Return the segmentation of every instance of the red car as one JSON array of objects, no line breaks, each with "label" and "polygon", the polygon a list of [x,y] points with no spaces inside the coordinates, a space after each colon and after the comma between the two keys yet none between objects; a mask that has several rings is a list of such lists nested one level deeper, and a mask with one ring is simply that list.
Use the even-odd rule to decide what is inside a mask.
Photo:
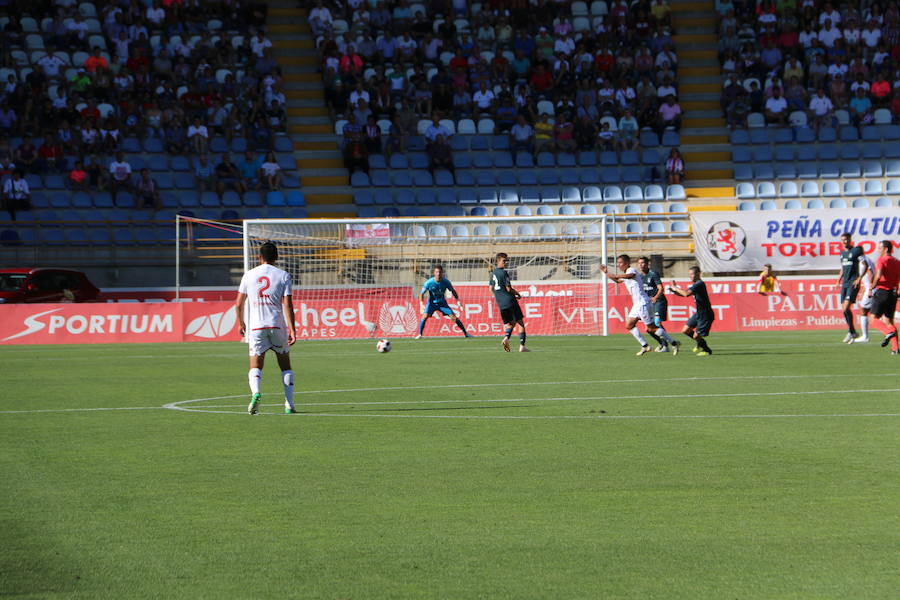
[{"label": "red car", "polygon": [[67,302],[88,302],[96,300],[100,292],[87,278],[84,273],[72,270],[48,268],[10,268],[0,270],[0,303],[44,303]]}]

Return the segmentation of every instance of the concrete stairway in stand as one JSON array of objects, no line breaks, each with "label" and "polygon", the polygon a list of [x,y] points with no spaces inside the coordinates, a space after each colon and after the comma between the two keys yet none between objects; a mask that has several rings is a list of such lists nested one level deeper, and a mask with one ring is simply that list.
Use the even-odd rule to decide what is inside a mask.
[{"label": "concrete stairway in stand", "polygon": [[318,64],[315,42],[307,22],[306,11],[297,7],[296,0],[270,0],[267,21],[268,36],[273,44],[274,57],[282,69],[285,80],[288,122],[288,134],[291,138],[310,217],[351,217],[355,215],[348,173],[344,167],[338,141],[324,101],[324,91]]},{"label": "concrete stairway in stand", "polygon": [[717,54],[716,15],[713,0],[672,0],[671,5],[675,32],[674,39],[679,60],[678,73],[680,103],[685,113],[681,131],[681,151],[684,155],[688,179],[686,188],[698,187],[733,188],[733,168],[727,128],[719,102],[722,86],[721,72]]}]

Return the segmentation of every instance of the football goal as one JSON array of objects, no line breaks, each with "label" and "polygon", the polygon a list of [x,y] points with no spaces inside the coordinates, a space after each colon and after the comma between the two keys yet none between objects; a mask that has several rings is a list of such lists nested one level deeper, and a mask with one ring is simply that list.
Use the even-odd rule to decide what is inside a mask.
[{"label": "football goal", "polygon": [[[607,263],[609,245],[614,242],[614,234],[607,234],[606,214],[581,216],[366,219],[245,220],[243,228],[243,257],[245,270],[257,265],[258,245],[271,240],[279,249],[279,266],[292,274],[298,339],[389,337],[415,336],[420,309],[419,292],[436,265],[441,265],[461,298],[447,300],[473,335],[502,334],[502,322],[487,280],[496,252],[509,254],[508,270],[521,297],[520,303],[530,333],[540,335],[589,334],[607,335],[607,288],[600,266]],[[459,335],[451,319],[441,319],[425,332],[431,335]]]}]

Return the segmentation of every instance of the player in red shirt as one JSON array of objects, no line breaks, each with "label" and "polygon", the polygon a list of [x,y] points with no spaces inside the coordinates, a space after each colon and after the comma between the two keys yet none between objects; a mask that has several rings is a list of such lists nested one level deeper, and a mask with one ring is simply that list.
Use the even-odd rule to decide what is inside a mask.
[{"label": "player in red shirt", "polygon": [[891,354],[896,355],[900,354],[898,347],[898,334],[896,326],[893,322],[900,285],[900,261],[893,256],[893,243],[889,240],[882,240],[879,245],[879,257],[875,263],[874,287],[871,293],[873,298],[870,312],[876,319],[880,319],[885,325],[884,331],[886,335],[881,344],[882,348],[891,344]]}]

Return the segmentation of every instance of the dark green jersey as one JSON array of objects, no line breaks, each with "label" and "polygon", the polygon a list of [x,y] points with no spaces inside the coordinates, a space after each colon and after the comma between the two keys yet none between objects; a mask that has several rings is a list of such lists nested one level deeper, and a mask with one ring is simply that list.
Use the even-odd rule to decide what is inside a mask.
[{"label": "dark green jersey", "polygon": [[698,280],[690,285],[688,289],[692,292],[695,300],[697,312],[706,315],[711,315],[713,312],[706,285],[702,280]]},{"label": "dark green jersey", "polygon": [[[659,274],[653,270],[649,270],[646,274],[643,274],[643,288],[651,303],[658,292],[660,287],[663,285]],[[658,301],[661,302],[667,301],[664,294],[660,296]]]},{"label": "dark green jersey", "polygon": [[843,285],[850,285],[859,277],[859,263],[864,254],[863,249],[859,246],[855,246],[847,250],[842,250],[840,255],[842,271],[841,280]]},{"label": "dark green jersey", "polygon": [[497,304],[500,309],[510,308],[516,304],[516,300],[515,296],[507,291],[507,288],[511,286],[510,278],[506,270],[498,267],[491,272],[489,284],[494,294]]}]

